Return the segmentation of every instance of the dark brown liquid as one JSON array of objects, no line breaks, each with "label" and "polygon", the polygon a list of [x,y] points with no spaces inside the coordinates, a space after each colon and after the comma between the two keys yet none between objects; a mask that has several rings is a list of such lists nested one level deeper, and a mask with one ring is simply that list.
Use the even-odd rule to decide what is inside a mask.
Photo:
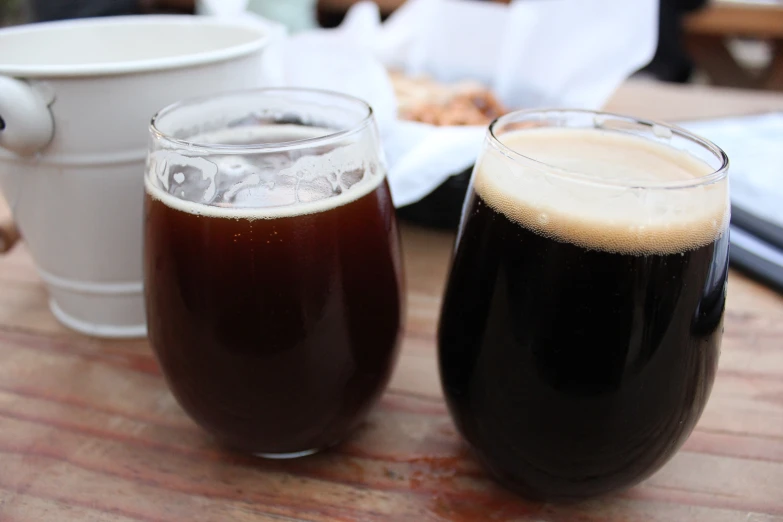
[{"label": "dark brown liquid", "polygon": [[183,408],[204,428],[234,446],[256,453],[287,453],[327,447],[339,441],[359,423],[385,387],[395,361],[402,314],[401,267],[397,225],[386,181],[372,192],[342,206],[308,215],[257,220],[205,217],[174,209],[146,195],[146,296],[149,336],[171,389]]},{"label": "dark brown liquid", "polygon": [[685,441],[703,411],[716,373],[724,307],[728,258],[728,234],[702,248],[669,255],[636,256],[588,250],[533,233],[489,207],[476,193],[470,194],[443,306],[439,335],[439,362],[445,395],[458,428],[493,474],[506,486],[532,499],[574,500],[610,492],[637,483],[663,465]]}]

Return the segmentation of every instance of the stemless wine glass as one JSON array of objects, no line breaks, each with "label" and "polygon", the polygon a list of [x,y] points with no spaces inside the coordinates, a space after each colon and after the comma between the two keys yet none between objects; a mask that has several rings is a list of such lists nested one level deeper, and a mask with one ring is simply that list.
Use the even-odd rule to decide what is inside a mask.
[{"label": "stemless wine glass", "polygon": [[402,284],[399,236],[372,111],[365,102],[339,94],[305,89],[268,89],[227,94],[178,103],[160,111],[151,124],[151,148],[145,180],[145,285],[149,337],[172,392],[189,415],[204,428],[229,445],[264,457],[287,458],[307,455],[340,442],[362,419],[387,384],[396,356],[402,316]]},{"label": "stemless wine glass", "polygon": [[605,113],[553,110],[512,113],[493,122],[474,171],[464,210],[439,327],[439,361],[443,388],[456,426],[489,470],[503,484],[529,498],[549,500],[576,500],[625,488],[645,478],[665,463],[687,438],[704,409],[715,375],[721,338],[728,266],[728,226],[730,214],[726,155],[712,143],[671,126]]}]

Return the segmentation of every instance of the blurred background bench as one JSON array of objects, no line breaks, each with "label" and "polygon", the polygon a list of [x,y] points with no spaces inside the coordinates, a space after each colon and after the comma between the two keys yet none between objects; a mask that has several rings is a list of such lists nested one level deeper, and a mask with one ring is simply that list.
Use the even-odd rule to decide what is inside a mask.
[{"label": "blurred background bench", "polygon": [[783,2],[772,0],[714,0],[705,7],[686,16],[684,22],[687,49],[696,66],[706,74],[712,84],[732,87],[783,90]]}]

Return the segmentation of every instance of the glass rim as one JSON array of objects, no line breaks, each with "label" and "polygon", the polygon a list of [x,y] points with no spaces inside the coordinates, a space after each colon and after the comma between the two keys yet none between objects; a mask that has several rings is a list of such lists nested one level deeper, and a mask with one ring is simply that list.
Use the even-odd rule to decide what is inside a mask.
[{"label": "glass rim", "polygon": [[[253,153],[271,153],[325,145],[362,131],[374,121],[374,111],[366,101],[354,96],[334,91],[323,89],[292,87],[269,87],[237,90],[185,99],[173,103],[157,111],[150,120],[149,129],[154,139],[164,140],[180,147],[212,152],[242,154]],[[160,119],[181,109],[196,106],[210,101],[250,95],[268,95],[275,94],[305,94],[322,96],[327,99],[340,99],[354,104],[364,112],[356,122],[346,129],[338,130],[319,136],[283,142],[243,144],[227,144],[200,142],[185,138],[177,138],[159,128],[158,123]]]},{"label": "glass rim", "polygon": [[[729,166],[729,158],[723,150],[711,141],[676,125],[649,119],[638,118],[617,113],[584,109],[568,109],[546,108],[544,109],[523,109],[510,112],[493,120],[488,127],[488,140],[493,147],[510,159],[533,164],[549,171],[558,176],[576,181],[589,182],[598,186],[643,189],[667,189],[690,188],[714,183],[727,177]],[[611,118],[649,127],[653,132],[657,128],[662,128],[699,146],[710,153],[720,162],[720,166],[708,174],[691,179],[679,181],[649,182],[651,181],[604,179],[591,175],[551,165],[515,151],[502,142],[496,132],[496,127],[501,124],[519,121],[521,117],[540,115],[544,116],[549,114],[556,115],[571,114],[588,115]],[[563,125],[553,125],[554,128],[570,128]],[[590,127],[600,131],[598,127]]]}]

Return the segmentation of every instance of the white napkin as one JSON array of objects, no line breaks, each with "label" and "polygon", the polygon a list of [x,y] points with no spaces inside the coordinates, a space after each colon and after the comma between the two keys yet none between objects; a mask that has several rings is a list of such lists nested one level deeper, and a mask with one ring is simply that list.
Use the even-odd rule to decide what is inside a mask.
[{"label": "white napkin", "polygon": [[336,29],[299,32],[277,41],[265,51],[263,75],[267,84],[275,86],[290,86],[326,89],[355,96],[368,102],[372,107],[382,135],[386,138],[396,125],[396,100],[392,84],[385,67],[375,56],[371,47],[360,43],[371,39],[380,24],[380,16],[376,5],[364,2],[353,7],[340,27]]},{"label": "white napkin", "polygon": [[470,167],[476,159],[486,130],[482,127],[440,127],[397,120],[395,95],[385,68],[398,68],[412,74],[426,74],[445,82],[472,78],[488,85],[509,108],[534,108],[552,106],[575,108],[600,108],[620,83],[652,58],[657,40],[657,0],[517,0],[510,5],[462,0],[409,0],[382,25],[376,4],[364,1],[352,7],[340,28],[299,33],[276,43],[266,52],[264,74],[268,84],[325,88],[351,94],[367,100],[375,109],[388,162],[388,174],[395,205],[402,206],[420,200],[449,177]]}]

